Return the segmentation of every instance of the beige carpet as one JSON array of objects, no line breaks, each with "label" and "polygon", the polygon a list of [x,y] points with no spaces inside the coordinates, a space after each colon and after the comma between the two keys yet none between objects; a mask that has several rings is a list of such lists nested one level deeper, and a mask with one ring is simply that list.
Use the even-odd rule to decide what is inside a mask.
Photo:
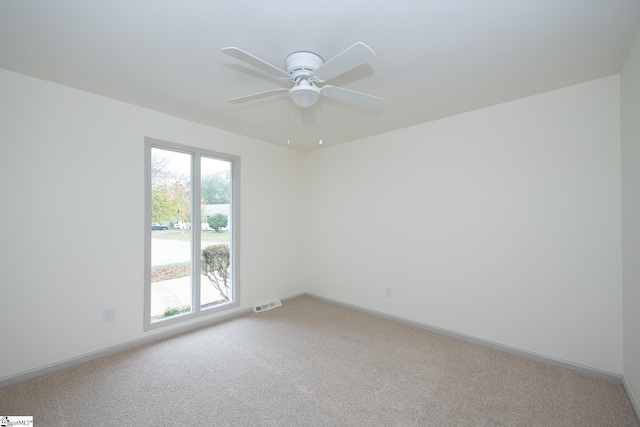
[{"label": "beige carpet", "polygon": [[639,426],[622,386],[581,374],[428,332],[307,297],[284,302],[283,307],[262,313],[249,315],[160,342],[89,362],[0,390],[0,415],[34,415],[34,426],[461,426]]}]

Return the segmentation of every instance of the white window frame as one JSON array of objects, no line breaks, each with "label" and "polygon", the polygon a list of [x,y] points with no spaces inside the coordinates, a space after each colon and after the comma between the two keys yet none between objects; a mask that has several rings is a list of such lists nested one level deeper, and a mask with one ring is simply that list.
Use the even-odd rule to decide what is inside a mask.
[{"label": "white window frame", "polygon": [[[207,316],[240,306],[239,243],[240,223],[239,219],[240,181],[240,157],[196,147],[145,137],[145,158],[144,162],[145,178],[144,234],[145,238],[144,249],[144,330],[146,331],[184,322],[202,316]],[[191,155],[191,225],[191,263],[192,311],[188,313],[178,314],[159,321],[151,322],[151,225],[152,220],[151,209],[152,204],[151,183],[151,148],[164,149],[184,153]],[[201,307],[201,259],[200,255],[201,247],[201,208],[200,204],[201,196],[201,179],[200,160],[203,156],[231,162],[231,196],[230,211],[231,233],[230,237],[231,275],[231,294],[228,302],[203,309]]]}]

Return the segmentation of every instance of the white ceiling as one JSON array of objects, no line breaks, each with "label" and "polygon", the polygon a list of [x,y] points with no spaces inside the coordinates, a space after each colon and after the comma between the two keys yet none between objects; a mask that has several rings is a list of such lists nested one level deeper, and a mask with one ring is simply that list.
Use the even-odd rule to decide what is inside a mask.
[{"label": "white ceiling", "polygon": [[[267,1],[153,0],[1,0],[0,5],[0,67],[285,146],[289,136],[292,148],[308,151],[316,148],[319,137],[328,146],[619,73],[640,26],[640,0],[401,0],[381,2],[366,0],[325,0],[318,2]],[[220,52],[223,47],[236,46],[282,69],[287,54],[308,49],[328,59],[360,40],[376,51],[375,61],[332,80],[330,84],[386,98],[384,111],[372,112],[324,97],[312,123],[284,95],[239,106],[230,105],[225,100],[283,86],[280,81]]]}]

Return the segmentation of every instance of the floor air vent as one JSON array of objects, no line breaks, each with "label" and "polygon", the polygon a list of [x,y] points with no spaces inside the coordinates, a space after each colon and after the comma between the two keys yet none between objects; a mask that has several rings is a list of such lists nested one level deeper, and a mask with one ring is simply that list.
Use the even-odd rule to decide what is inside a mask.
[{"label": "floor air vent", "polygon": [[279,307],[282,305],[280,300],[278,298],[267,303],[255,306],[254,306],[253,310],[256,314],[257,313],[275,308]]}]

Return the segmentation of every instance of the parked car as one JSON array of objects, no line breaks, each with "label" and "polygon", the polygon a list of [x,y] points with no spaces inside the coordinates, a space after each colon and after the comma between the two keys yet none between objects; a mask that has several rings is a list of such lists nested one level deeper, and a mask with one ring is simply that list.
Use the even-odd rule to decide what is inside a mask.
[{"label": "parked car", "polygon": [[166,225],[160,224],[156,222],[153,222],[151,226],[151,229],[154,230],[168,230],[168,226]]}]

